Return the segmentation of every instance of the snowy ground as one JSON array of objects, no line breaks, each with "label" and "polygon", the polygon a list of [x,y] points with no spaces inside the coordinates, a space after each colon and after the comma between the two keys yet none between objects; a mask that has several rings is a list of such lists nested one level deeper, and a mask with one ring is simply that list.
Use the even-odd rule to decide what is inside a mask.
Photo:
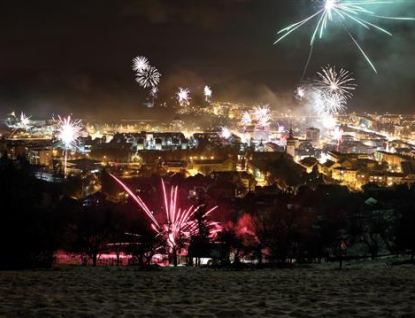
[{"label": "snowy ground", "polygon": [[0,317],[100,317],[232,317],[415,317],[415,266],[388,267],[383,265],[370,268],[351,268],[341,271],[325,268],[242,271],[232,271],[197,268],[166,268],[159,271],[141,272],[129,267],[63,267],[47,271],[0,272]]}]

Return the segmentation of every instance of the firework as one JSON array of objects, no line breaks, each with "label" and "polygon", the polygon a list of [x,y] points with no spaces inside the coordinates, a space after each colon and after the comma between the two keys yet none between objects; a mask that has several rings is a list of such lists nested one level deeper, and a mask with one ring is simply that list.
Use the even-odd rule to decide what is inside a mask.
[{"label": "firework", "polygon": [[351,92],[355,90],[357,85],[353,82],[356,80],[351,76],[351,73],[343,69],[338,70],[334,67],[327,66],[317,73],[320,79],[317,81],[316,86],[324,91],[329,94],[336,94],[344,96],[346,98],[350,98],[354,95]]},{"label": "firework", "polygon": [[[317,38],[323,38],[328,25],[334,23],[343,28],[352,41],[364,57],[373,70],[378,73],[374,65],[359,43],[357,41],[345,23],[350,22],[357,24],[369,30],[373,28],[388,35],[392,35],[389,31],[369,21],[371,19],[407,20],[414,20],[413,18],[380,16],[368,8],[377,4],[393,4],[397,2],[393,0],[387,1],[361,0],[319,0],[320,4],[316,12],[310,16],[279,31],[278,34],[281,36],[273,43],[276,44],[295,31],[311,21],[318,20],[311,36],[310,45],[311,46],[310,55],[311,59],[312,49]],[[310,58],[307,62],[306,71]]]},{"label": "firework", "polygon": [[180,105],[180,106],[184,106],[188,105],[191,98],[190,95],[190,90],[187,88],[183,88],[179,87],[178,90],[178,92],[176,94],[176,98]]},{"label": "firework", "polygon": [[152,87],[150,93],[150,95],[152,99],[156,99],[158,94],[158,87]]},{"label": "firework", "polygon": [[61,118],[59,115],[56,121],[57,126],[56,129],[56,138],[60,141],[60,145],[64,150],[64,174],[66,178],[67,172],[67,155],[69,150],[77,149],[78,139],[81,134],[82,129],[81,120],[72,120],[71,116]]},{"label": "firework", "polygon": [[149,60],[146,57],[142,56],[138,56],[133,59],[133,64],[132,69],[136,72],[141,72],[149,68],[150,66]]},{"label": "firework", "polygon": [[306,95],[306,88],[301,86],[296,89],[295,95],[298,100],[302,100]]},{"label": "firework", "polygon": [[241,120],[242,125],[246,128],[248,126],[252,124],[252,118],[250,114],[248,113],[250,112],[244,112],[242,117]]},{"label": "firework", "polygon": [[311,99],[311,103],[314,113],[318,115],[332,115],[343,112],[346,108],[347,100],[343,95],[336,94],[332,94],[318,88],[314,88],[311,94],[310,93]]},{"label": "firework", "polygon": [[20,126],[25,129],[29,129],[28,128],[30,124],[30,118],[32,118],[27,116],[22,112],[21,111],[20,120]]},{"label": "firework", "polygon": [[[217,208],[216,206],[206,211],[201,210],[205,207],[203,205],[193,206],[186,208],[178,206],[178,186],[172,186],[168,192],[164,182],[162,179],[162,184],[163,202],[164,206],[160,210],[164,209],[164,213],[165,223],[159,223],[152,212],[141,198],[130,189],[120,180],[112,174],[110,176],[125,190],[141,209],[149,218],[151,221],[151,226],[166,242],[174,254],[173,255],[175,258],[178,247],[182,244],[184,239],[189,240],[194,235],[198,234],[198,223],[194,215],[200,211],[203,211],[202,219],[206,219]],[[209,230],[209,235],[213,238],[222,229],[218,222],[207,222],[207,226]]]},{"label": "firework", "polygon": [[232,135],[232,133],[229,128],[225,127],[222,127],[220,134],[221,138],[225,139],[229,139]]},{"label": "firework", "polygon": [[343,135],[343,131],[340,127],[336,126],[333,132],[333,140],[337,141],[337,149],[335,150],[339,151],[339,147],[341,142],[342,142]]},{"label": "firework", "polygon": [[149,67],[144,69],[140,71],[136,74],[136,80],[139,85],[144,88],[148,88],[153,87],[151,88],[157,87],[160,81],[161,75],[157,69],[155,67],[149,66]]},{"label": "firework", "polygon": [[263,106],[259,106],[254,108],[254,115],[256,123],[256,128],[259,129],[263,130],[268,129],[270,125],[271,115],[269,105],[265,105]]},{"label": "firework", "polygon": [[357,85],[353,82],[355,81],[350,72],[343,69],[338,70],[334,67],[327,66],[317,73],[318,79],[311,81],[307,84],[297,89],[297,96],[301,95],[303,100],[305,100],[311,108],[313,113],[317,115],[321,115],[330,116],[338,113],[345,112],[348,100],[353,96],[352,92],[356,89]]},{"label": "firework", "polygon": [[337,124],[336,118],[335,118],[331,115],[324,114],[321,118],[322,120],[323,127],[327,129],[334,129]]},{"label": "firework", "polygon": [[208,101],[209,101],[209,100],[212,96],[212,91],[210,87],[209,86],[205,86],[204,88],[204,92],[205,100]]}]

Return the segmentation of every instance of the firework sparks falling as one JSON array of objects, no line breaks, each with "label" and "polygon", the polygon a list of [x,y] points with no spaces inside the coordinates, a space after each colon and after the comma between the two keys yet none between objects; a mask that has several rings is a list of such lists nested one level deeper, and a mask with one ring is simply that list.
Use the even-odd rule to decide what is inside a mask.
[{"label": "firework sparks falling", "polygon": [[[153,213],[148,207],[143,200],[130,189],[120,180],[112,174],[110,176],[121,186],[138,205],[151,220],[151,226],[159,235],[165,239],[168,245],[176,257],[177,249],[183,239],[189,240],[192,236],[198,234],[198,223],[195,218],[195,214],[201,211],[203,211],[202,219],[206,219],[211,213],[217,209],[217,206],[205,211],[201,209],[205,208],[203,205],[191,206],[187,208],[183,208],[178,205],[178,186],[172,186],[168,192],[164,182],[162,179],[162,187],[165,223],[160,224],[156,219]],[[210,221],[207,224],[210,236],[213,238],[217,233],[221,231],[221,227],[219,223]]]},{"label": "firework sparks falling", "polygon": [[324,91],[329,94],[336,94],[344,96],[346,98],[350,98],[354,95],[351,92],[355,90],[357,85],[354,83],[355,79],[351,75],[351,73],[343,69],[337,71],[335,67],[325,66],[321,71],[317,73],[320,78],[318,82],[317,80],[316,86]]},{"label": "firework sparks falling", "polygon": [[144,88],[152,88],[156,87],[159,83],[161,78],[161,74],[159,72],[155,67],[150,66],[144,69],[143,69],[136,74],[136,80],[139,85]]},{"label": "firework sparks falling", "polygon": [[133,63],[132,68],[135,72],[140,72],[144,70],[149,68],[150,66],[149,60],[146,57],[142,56],[138,56],[133,59]]},{"label": "firework sparks falling", "polygon": [[[319,0],[320,5],[315,13],[308,17],[283,29],[278,32],[280,36],[273,44],[277,44],[292,33],[309,22],[316,19],[317,23],[313,31],[310,42],[311,49],[310,52],[311,59],[312,49],[317,39],[323,38],[328,25],[334,23],[342,27],[355,45],[364,57],[372,69],[377,73],[377,71],[374,65],[359,43],[357,41],[345,23],[351,22],[361,26],[369,30],[373,28],[381,32],[391,36],[391,33],[378,25],[371,22],[371,19],[406,20],[415,20],[414,18],[400,17],[395,17],[381,16],[368,7],[378,4],[379,5],[393,4],[397,2],[393,0],[387,1],[359,0]],[[309,60],[308,59],[304,74],[307,68]]]},{"label": "firework sparks falling", "polygon": [[180,106],[184,106],[188,105],[191,98],[190,95],[190,90],[187,88],[183,88],[179,87],[178,90],[178,92],[176,94],[176,98],[180,105]]},{"label": "firework sparks falling", "polygon": [[209,86],[205,86],[204,88],[204,92],[205,100],[208,102],[212,96],[212,90]]},{"label": "firework sparks falling", "polygon": [[264,130],[269,128],[270,124],[271,116],[269,105],[265,105],[263,106],[259,106],[254,108],[254,115],[256,123],[256,128]]}]

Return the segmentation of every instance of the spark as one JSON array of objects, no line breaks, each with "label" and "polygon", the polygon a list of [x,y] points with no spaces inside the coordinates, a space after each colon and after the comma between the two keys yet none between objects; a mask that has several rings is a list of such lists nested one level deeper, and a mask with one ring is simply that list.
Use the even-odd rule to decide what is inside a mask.
[{"label": "spark", "polygon": [[159,72],[156,67],[148,66],[150,67],[140,70],[136,75],[136,80],[139,85],[144,88],[148,88],[152,87],[152,88],[156,87],[159,83],[161,78],[161,74]]},{"label": "spark", "polygon": [[414,21],[414,18],[402,17],[396,17],[382,16],[371,10],[367,6],[379,4],[394,4],[396,1],[391,0],[387,1],[359,0],[319,0],[320,5],[315,13],[298,22],[292,24],[278,32],[280,36],[273,44],[278,43],[295,31],[313,20],[317,20],[316,26],[313,30],[310,41],[310,55],[304,70],[304,75],[308,66],[316,40],[324,37],[328,25],[335,23],[345,31],[372,69],[377,73],[375,66],[361,46],[357,41],[345,23],[351,22],[361,26],[368,30],[374,29],[390,36],[393,36],[390,32],[376,24],[369,21],[372,19],[382,19],[408,21]]},{"label": "spark", "polygon": [[149,60],[146,57],[142,56],[138,56],[133,59],[133,64],[132,69],[136,72],[141,72],[149,68],[150,66]]},{"label": "spark", "polygon": [[208,101],[209,101],[209,100],[212,96],[212,90],[209,86],[205,86],[204,88],[204,92],[205,100]]},{"label": "spark", "polygon": [[259,106],[254,108],[254,115],[256,123],[256,128],[259,129],[263,130],[268,129],[270,125],[271,115],[269,105],[265,105],[263,106]]},{"label": "spark", "polygon": [[229,128],[225,127],[222,127],[220,134],[221,138],[225,139],[229,139],[232,135],[232,133]]},{"label": "spark", "polygon": [[353,97],[352,91],[354,91],[357,85],[354,83],[355,79],[351,75],[351,73],[343,69],[337,71],[335,67],[325,66],[321,71],[317,73],[320,78],[315,85],[320,88],[329,94],[338,94],[343,96],[347,99]]},{"label": "spark", "polygon": [[183,88],[179,87],[178,90],[178,92],[176,94],[176,98],[180,105],[180,106],[184,106],[189,104],[190,99],[191,99],[189,95],[190,95],[190,90],[187,88]]},{"label": "spark", "polygon": [[[164,210],[165,223],[159,223],[155,217],[153,212],[149,209],[145,202],[129,188],[119,179],[110,173],[110,175],[129,195],[137,204],[148,217],[151,221],[151,226],[166,242],[173,253],[176,253],[179,246],[183,243],[183,239],[189,241],[192,236],[198,234],[198,223],[194,216],[205,207],[202,205],[192,206],[185,208],[178,205],[178,186],[172,186],[168,192],[162,178],[162,192],[163,196],[162,201],[162,206],[159,210]],[[219,231],[221,231],[221,227],[218,222],[208,221],[207,224],[210,238],[214,238]],[[212,212],[216,210],[218,206],[216,206],[203,212],[202,219],[206,219]]]}]

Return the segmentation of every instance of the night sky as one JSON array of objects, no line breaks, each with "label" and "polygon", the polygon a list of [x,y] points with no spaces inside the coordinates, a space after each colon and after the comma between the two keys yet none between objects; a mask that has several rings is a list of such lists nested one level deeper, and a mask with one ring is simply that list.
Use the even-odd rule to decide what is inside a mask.
[{"label": "night sky", "polygon": [[[131,65],[132,57],[144,54],[163,75],[160,87],[160,100],[174,105],[172,97],[178,86],[189,87],[193,92],[193,101],[201,100],[204,85],[212,86],[215,99],[244,101],[250,103],[269,102],[274,109],[296,108],[296,102],[292,102],[293,93],[301,77],[303,67],[309,52],[309,39],[315,23],[310,24],[275,46],[276,31],[313,13],[316,5],[308,0],[169,0],[50,0],[28,1],[15,0],[0,2],[0,117],[11,110],[22,110],[36,117],[73,113],[76,117],[100,119],[158,117],[173,113],[173,109],[156,107],[150,110],[142,105],[148,94],[135,83]],[[327,36],[316,45],[307,76],[312,77],[319,68],[328,64],[344,67],[355,73],[359,87],[349,106],[349,110],[414,113],[415,83],[415,21],[388,21],[380,23],[393,33],[392,37],[354,25],[351,29],[372,59],[379,71],[378,76],[374,73],[343,30],[334,26],[329,28]],[[382,7],[379,14],[415,16],[415,0]]]}]

